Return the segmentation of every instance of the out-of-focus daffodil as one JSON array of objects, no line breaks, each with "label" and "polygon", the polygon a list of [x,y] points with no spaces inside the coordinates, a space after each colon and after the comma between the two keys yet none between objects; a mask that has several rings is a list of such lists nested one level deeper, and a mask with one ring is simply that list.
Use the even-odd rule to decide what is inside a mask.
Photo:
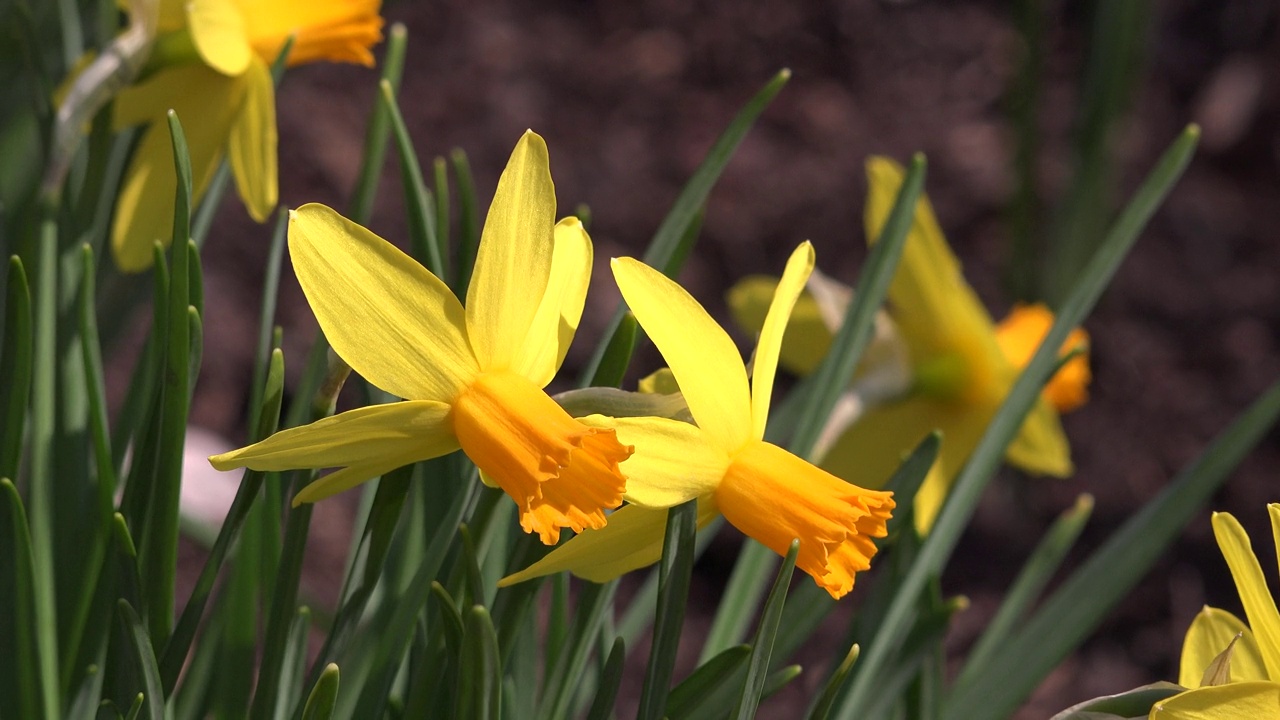
[{"label": "out-of-focus daffodil", "polygon": [[563,526],[577,531],[605,526],[605,509],[621,505],[625,479],[618,467],[631,453],[611,429],[584,425],[570,416],[541,390],[557,372],[579,323],[590,277],[592,249],[588,235],[576,217],[555,223],[555,199],[545,142],[530,131],[520,141],[502,175],[482,233],[465,308],[442,281],[380,237],[322,205],[308,205],[290,213],[289,250],[301,286],[334,350],[372,384],[407,401],[359,408],[301,427],[282,431],[254,445],[210,458],[217,469],[341,468],[304,488],[293,503],[317,501],[400,466],[462,449],[480,469],[483,480],[501,487],[519,505],[522,527],[554,545]]},{"label": "out-of-focus daffodil", "polygon": [[[1041,306],[1018,307],[997,327],[961,273],[960,264],[947,245],[927,197],[921,197],[899,267],[887,293],[892,330],[881,332],[861,362],[859,374],[905,367],[896,393],[880,390],[858,415],[835,424],[820,465],[833,473],[877,488],[887,481],[904,454],[935,428],[944,433],[940,455],[914,500],[915,522],[920,532],[928,531],[955,477],[1052,323],[1053,315]],[[1028,472],[1063,477],[1074,471],[1058,414],[1083,404],[1090,373],[1085,355],[1073,358],[1054,376],[1006,453],[1008,461]],[[823,287],[834,281],[826,280],[799,301],[799,321],[790,325],[782,355],[785,366],[801,374],[813,371],[825,353],[852,294]],[[867,163],[869,194],[865,210],[866,234],[873,242],[881,232],[905,175],[900,166],[887,158],[873,157]],[[750,277],[730,291],[729,303],[739,323],[752,330],[760,328],[760,307],[774,280]],[[1083,330],[1076,330],[1063,345],[1064,354],[1088,342]]]},{"label": "out-of-focus daffodil", "polygon": [[[1248,620],[1248,626],[1228,611],[1206,607],[1194,619],[1185,637],[1180,665],[1179,685],[1192,689],[1155,704],[1148,715],[1151,720],[1226,720],[1280,717],[1280,614],[1248,537],[1239,522],[1231,514],[1215,513],[1211,520],[1217,542],[1231,573]],[[1268,511],[1278,552],[1280,548],[1280,504],[1268,504]]]},{"label": "out-of-focus daffodil", "polygon": [[586,417],[585,423],[616,429],[619,439],[637,448],[628,463],[627,506],[614,513],[605,529],[584,532],[529,568],[504,579],[501,585],[564,570],[599,583],[659,559],[668,507],[697,498],[700,525],[719,512],[735,526],[779,554],[785,554],[793,538],[801,540],[797,564],[836,599],[852,589],[856,572],[867,569],[876,550],[872,538],[883,537],[894,504],[890,493],[860,489],[763,439],[783,330],[814,263],[813,249],[806,241],[792,254],[772,302],[757,346],[750,383],[742,359],[729,336],[684,289],[648,266],[627,257],[612,262],[615,279],[629,307],[665,358],[696,424],[658,417],[628,418]]},{"label": "out-of-focus daffodil", "polygon": [[163,118],[168,109],[174,109],[183,125],[190,151],[194,197],[201,198],[226,152],[239,194],[253,219],[263,222],[277,203],[277,146],[274,86],[268,69],[290,36],[295,38],[287,62],[292,65],[320,60],[352,62],[370,66],[374,63],[370,47],[381,39],[380,0],[194,0],[184,3],[166,0],[160,6],[159,32],[146,78],[118,93],[113,124],[118,128],[148,124],[125,173],[112,229],[112,249],[117,266],[124,272],[139,272],[151,266],[153,241],[168,242],[172,233],[173,201],[176,184],[169,137]]}]

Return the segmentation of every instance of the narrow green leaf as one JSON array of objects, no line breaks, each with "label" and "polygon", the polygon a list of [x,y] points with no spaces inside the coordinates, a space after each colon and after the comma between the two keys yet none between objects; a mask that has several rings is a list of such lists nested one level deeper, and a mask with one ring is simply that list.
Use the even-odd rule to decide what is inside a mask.
[{"label": "narrow green leaf", "polygon": [[919,620],[875,682],[876,691],[868,711],[868,717],[885,717],[905,697],[906,714],[910,717],[921,717],[925,720],[936,717],[935,709],[912,704],[917,698],[906,692],[913,681],[918,679],[926,663],[932,661],[940,649],[952,616],[969,605],[967,599],[958,597],[945,602],[940,598],[939,584],[936,578],[932,578],[925,597],[918,601]]},{"label": "narrow green leaf", "polygon": [[16,488],[8,478],[0,478],[0,491],[7,509],[7,521],[3,524],[11,530],[6,544],[13,551],[4,558],[5,568],[12,568],[12,636],[7,630],[3,635],[13,638],[14,644],[6,655],[13,655],[11,668],[16,670],[12,686],[8,685],[10,678],[4,678],[6,685],[16,691],[14,702],[19,717],[41,717],[42,700],[39,696],[41,682],[37,675],[41,669],[34,633],[34,608],[37,601],[33,579],[34,561],[26,513]]},{"label": "narrow green leaf", "polygon": [[34,341],[30,289],[21,259],[16,255],[9,258],[5,301],[4,334],[0,352],[0,376],[6,379],[0,386],[0,411],[4,420],[0,424],[0,477],[17,478],[22,452],[23,435],[31,386]]},{"label": "narrow green leaf", "polygon": [[431,585],[431,594],[436,603],[441,619],[445,642],[455,658],[461,651],[465,633],[465,627],[463,618],[455,600],[439,582],[433,581]]},{"label": "narrow green leaf", "polygon": [[[697,232],[690,233],[690,228],[698,224],[701,212],[711,191],[739,145],[760,115],[791,77],[790,69],[782,69],[737,114],[711,148],[703,161],[685,185],[673,206],[655,232],[642,259],[649,266],[660,269],[672,277],[678,270],[677,258],[689,252]],[[592,357],[584,368],[579,385],[585,386],[590,378],[595,377],[604,355],[620,325],[625,309],[620,306],[609,323]]]},{"label": "narrow green leaf", "polygon": [[692,500],[669,509],[659,570],[659,592],[651,650],[641,694],[637,720],[657,720],[665,709],[682,629],[692,571],[697,514],[696,501]]},{"label": "narrow green leaf", "polygon": [[667,699],[665,716],[671,720],[681,720],[693,714],[704,710],[708,700],[723,687],[732,687],[732,679],[744,677],[747,661],[753,652],[750,645],[743,644],[728,648],[706,661],[701,663],[698,668],[672,690]]},{"label": "narrow green leaf", "polygon": [[[246,519],[263,483],[264,473],[260,471],[246,470],[225,519],[171,637],[164,647],[160,664],[163,686],[167,692],[172,692],[191,647],[192,642],[220,570]],[[259,409],[253,437],[256,441],[271,435],[277,428],[283,393],[284,369],[283,352],[277,349],[271,354],[263,406]]]},{"label": "narrow green leaf", "polygon": [[457,179],[459,208],[459,236],[452,288],[457,297],[465,298],[473,268],[480,235],[475,187],[467,155],[460,149],[454,149],[450,158],[454,174]]},{"label": "narrow green leaf", "polygon": [[118,611],[126,632],[131,641],[136,666],[143,683],[142,693],[145,698],[145,705],[148,717],[152,720],[165,720],[165,696],[162,690],[152,643],[142,622],[130,604],[124,600],[118,602]]},{"label": "narrow green leaf", "polygon": [[548,579],[551,597],[547,613],[545,641],[545,667],[556,667],[560,653],[564,650],[568,640],[569,628],[568,610],[569,600],[569,574],[559,573]]},{"label": "narrow green leaf", "polygon": [[638,323],[632,313],[625,311],[616,329],[610,338],[595,372],[590,381],[591,387],[620,387],[641,333]]},{"label": "narrow green leaf", "polygon": [[261,406],[272,349],[276,346],[273,342],[274,319],[278,298],[278,290],[285,245],[288,216],[287,210],[281,209],[277,214],[277,220],[273,231],[264,278],[261,303],[258,338],[254,357],[253,372],[250,390],[249,416],[247,427],[257,428],[257,415]]},{"label": "narrow green leaf", "polygon": [[460,558],[466,580],[464,600],[469,596],[471,604],[483,604],[485,596],[484,587],[475,546],[466,523],[461,523],[458,527],[458,533],[461,540],[462,554]]},{"label": "narrow green leaf", "polygon": [[596,638],[607,614],[611,613],[617,582],[602,584],[588,583],[579,591],[574,618],[565,647],[559,654],[558,662],[545,683],[543,701],[537,716],[543,720],[555,720],[568,716],[573,699],[580,683]]},{"label": "narrow green leaf", "polygon": [[150,639],[159,651],[169,639],[174,615],[174,593],[177,558],[179,506],[184,444],[189,403],[191,331],[188,313],[190,284],[189,231],[192,188],[190,161],[185,138],[176,114],[171,109],[167,117],[173,144],[175,172],[178,178],[175,203],[167,317],[166,346],[156,475],[141,535],[140,561],[144,592],[149,601],[146,611]]},{"label": "narrow green leaf", "polygon": [[449,276],[449,259],[448,250],[451,246],[451,204],[449,186],[449,166],[447,161],[442,157],[437,156],[433,162],[433,179],[436,203],[433,216],[435,224],[437,243],[441,249],[445,272],[444,278]]},{"label": "narrow green leaf", "polygon": [[188,249],[189,267],[188,271],[189,293],[189,305],[196,310],[198,314],[203,315],[204,307],[203,269],[198,249],[192,241],[188,241],[189,245]]},{"label": "narrow green leaf", "polygon": [[145,694],[140,692],[135,695],[133,702],[123,717],[126,720],[137,720],[140,716],[145,700]]},{"label": "narrow green leaf", "polygon": [[596,694],[587,715],[587,720],[608,720],[612,717],[618,691],[621,685],[626,653],[624,640],[620,637],[615,639],[597,683]]},{"label": "narrow green leaf", "polygon": [[1280,418],[1280,383],[1275,384],[1224,430],[1198,458],[1180,472],[1157,497],[1147,503],[1054,592],[1025,624],[1005,643],[971,684],[956,688],[944,714],[946,718],[1002,717],[1018,704],[1060,660],[1093,631],[1115,604],[1139,582],[1178,534],[1198,512],[1228,476]]},{"label": "narrow green leaf", "polygon": [[496,633],[487,610],[483,606],[475,605],[466,613],[464,641],[459,661],[460,668],[457,717],[481,720],[496,720],[501,715],[501,666]]},{"label": "narrow green leaf", "polygon": [[57,357],[56,352],[58,291],[57,286],[57,223],[50,208],[42,222],[37,269],[34,326],[34,364],[32,371],[30,454],[31,460],[28,491],[28,517],[32,564],[33,624],[38,665],[35,678],[38,687],[40,715],[49,720],[61,717],[62,709],[58,692],[58,643],[54,570],[56,559],[53,534],[56,520],[55,512],[56,394]]},{"label": "narrow green leaf", "polygon": [[1104,720],[1146,717],[1155,704],[1174,695],[1184,692],[1186,689],[1176,684],[1167,682],[1157,682],[1120,693],[1096,698],[1075,705],[1053,716],[1050,720]]},{"label": "narrow green leaf", "polygon": [[309,645],[309,638],[312,625],[311,611],[307,606],[300,606],[290,628],[285,652],[282,659],[281,690],[276,699],[274,710],[274,720],[285,720],[291,716],[291,712],[298,704],[302,691]]},{"label": "narrow green leaf", "polygon": [[[867,650],[837,715],[849,714],[866,705],[874,689],[871,684],[892,650],[910,628],[914,602],[928,579],[941,571],[969,520],[986,485],[1001,462],[1005,450],[1038,397],[1041,388],[1057,363],[1058,348],[1091,310],[1142,229],[1187,165],[1198,139],[1199,129],[1192,126],[1169,148],[1111,230],[1059,313],[1035,355],[1026,367],[957,478],[933,528],[912,568]],[[1014,688],[1014,683],[1001,683],[1002,692]]]},{"label": "narrow green leaf", "polygon": [[[375,101],[365,137],[361,163],[347,216],[363,226],[368,224],[376,197],[390,132],[388,110],[380,98]],[[407,43],[407,30],[403,23],[392,23],[388,32],[382,64],[381,81],[390,85],[394,93],[399,88],[403,72]]]},{"label": "narrow green leaf", "polygon": [[749,720],[754,717],[766,682],[775,637],[782,614],[788,588],[799,550],[799,539],[792,541],[788,553],[783,561],[767,600],[753,641],[745,684],[737,705],[731,716],[743,720]]},{"label": "narrow green leaf", "polygon": [[826,720],[839,691],[849,674],[860,653],[860,646],[855,643],[851,646],[849,651],[828,680],[808,716],[808,720]]},{"label": "narrow green leaf", "polygon": [[414,147],[396,101],[394,91],[389,82],[383,81],[380,85],[380,97],[390,119],[398,153],[409,226],[410,243],[418,260],[430,271],[438,277],[445,277],[443,257],[436,233],[436,223],[434,215],[434,199],[426,185]]},{"label": "narrow green leaf", "polygon": [[1078,497],[1074,505],[1059,516],[1029,557],[1015,580],[1006,593],[1000,607],[968,654],[964,667],[953,686],[960,689],[980,674],[988,663],[1015,633],[1016,629],[1025,619],[1027,612],[1039,598],[1041,593],[1075,543],[1091,514],[1093,506],[1093,496],[1086,494]]},{"label": "narrow green leaf", "polygon": [[302,720],[329,720],[334,713],[339,686],[339,666],[331,662],[326,666],[319,679],[315,684],[309,696],[302,713]]}]

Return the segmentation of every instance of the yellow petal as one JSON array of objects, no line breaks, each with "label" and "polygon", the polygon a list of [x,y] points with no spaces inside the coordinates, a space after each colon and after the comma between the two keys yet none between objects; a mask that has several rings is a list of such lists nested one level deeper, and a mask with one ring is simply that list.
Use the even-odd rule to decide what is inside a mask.
[{"label": "yellow petal", "polygon": [[249,41],[244,17],[234,0],[190,0],[187,4],[188,23],[196,48],[204,62],[217,71],[228,76],[236,76],[248,70],[253,54]]},{"label": "yellow petal", "polygon": [[1243,528],[1234,517],[1226,513],[1213,513],[1212,526],[1221,552],[1229,567],[1250,626],[1257,640],[1270,679],[1280,678],[1280,616],[1248,537]]},{"label": "yellow petal", "polygon": [[1234,646],[1230,661],[1230,682],[1268,680],[1267,674],[1257,643],[1248,627],[1230,612],[1206,606],[1196,615],[1186,633],[1181,654],[1178,684],[1188,688],[1199,687],[1206,669],[1214,659],[1228,647],[1237,635],[1242,635]]},{"label": "yellow petal", "polygon": [[1061,425],[1058,413],[1048,401],[1042,398],[1035,405],[1024,421],[1017,435],[1006,451],[1006,460],[1011,464],[1031,474],[1059,477],[1068,477],[1075,471],[1070,456],[1070,446]]},{"label": "yellow petal", "polygon": [[632,454],[632,448],[619,442],[613,430],[590,427],[573,418],[527,378],[507,371],[481,373],[453,402],[453,426],[463,450],[484,473],[495,482],[519,505],[521,526],[527,532],[537,532],[545,545],[558,543],[560,528],[568,527],[577,532],[606,525],[605,510],[621,506],[626,482],[619,465]]},{"label": "yellow petal", "polygon": [[513,371],[526,377],[541,388],[550,382],[559,368],[571,344],[580,320],[591,276],[593,253],[590,239],[578,218],[571,217],[561,220],[555,227],[555,245],[551,271],[543,299],[512,364]]},{"label": "yellow petal", "polygon": [[259,222],[264,222],[276,205],[278,193],[277,170],[277,136],[275,110],[274,86],[268,67],[255,56],[243,76],[246,87],[244,102],[232,127],[228,148],[230,164],[240,196],[252,217]]},{"label": "yellow petal", "polygon": [[673,281],[640,262],[630,258],[615,258],[611,264],[615,279],[627,304],[669,365],[698,424],[720,448],[733,453],[752,438],[751,405],[746,372],[739,352],[727,334],[689,293]]},{"label": "yellow petal", "polygon": [[463,309],[446,285],[411,258],[375,234],[323,205],[308,204],[290,213],[288,241],[292,263],[306,297],[334,350],[372,384],[394,395],[417,400],[451,401],[478,372],[466,335]]},{"label": "yellow petal", "polygon": [[1277,565],[1280,566],[1280,504],[1270,502],[1267,506],[1273,532],[1273,542],[1276,550],[1277,558]]},{"label": "yellow petal", "polygon": [[930,431],[941,429],[943,436],[938,458],[913,502],[914,520],[917,528],[923,535],[930,528],[957,474],[973,450],[994,413],[994,409],[942,402],[925,397],[912,397],[872,408],[837,439],[819,463],[822,468],[848,481],[870,488],[883,487],[904,458]]},{"label": "yellow petal", "polygon": [[1280,684],[1268,682],[1242,682],[1190,690],[1158,702],[1151,708],[1149,720],[1235,720],[1280,717]]},{"label": "yellow petal", "polygon": [[290,66],[322,60],[349,62],[372,67],[375,61],[370,47],[381,40],[382,19],[379,14],[379,0],[275,0],[268,2],[253,0],[237,0],[244,16],[249,40],[258,55],[270,63],[277,56],[286,39],[292,35],[295,39],[287,62]]},{"label": "yellow petal", "polygon": [[281,431],[258,443],[210,458],[211,463],[218,471],[244,467],[267,471],[337,467],[342,469],[311,484],[295,497],[294,504],[315,501],[349,488],[402,465],[446,454],[459,447],[447,420],[450,409],[447,404],[428,401],[409,401],[363,407],[298,427]]},{"label": "yellow petal", "polygon": [[502,174],[485,222],[466,299],[466,324],[474,354],[483,370],[502,370],[512,368],[547,288],[553,259],[553,231],[556,204],[546,145],[542,138],[528,130],[517,144]]},{"label": "yellow petal", "polygon": [[[833,335],[826,325],[816,302],[807,290],[797,299],[785,331],[780,353],[780,365],[793,373],[803,376],[813,372],[829,350]],[[743,329],[753,333],[761,332],[768,309],[774,297],[778,283],[778,279],[757,275],[744,278],[734,285],[727,294],[727,303],[736,324]]]},{"label": "yellow petal", "polygon": [[158,239],[166,246],[171,242],[176,181],[171,141],[164,113],[172,106],[182,125],[190,153],[194,201],[201,199],[221,159],[226,141],[244,95],[244,84],[239,78],[228,78],[200,65],[187,65],[158,73],[146,82],[121,92],[116,101],[116,125],[127,126],[142,121],[151,123],[129,162],[118,198],[112,229],[112,250],[117,266],[124,272],[139,272],[151,266],[153,244]]},{"label": "yellow petal", "polygon": [[[560,546],[536,563],[499,581],[498,586],[503,587],[553,573],[567,571],[593,582],[604,583],[630,571],[653,564],[660,559],[668,511],[666,508],[646,508],[628,504],[611,514],[607,525],[599,529],[589,529]],[[717,515],[713,498],[703,497],[698,499],[698,527],[702,527]]]},{"label": "yellow petal", "polygon": [[730,463],[729,457],[722,449],[710,443],[702,429],[688,423],[656,417],[613,418],[600,415],[592,415],[580,419],[587,426],[614,429],[621,443],[635,447],[635,451],[621,468],[628,478],[625,495],[628,502],[648,507],[670,507],[714,491],[721,481]]},{"label": "yellow petal", "polygon": [[854,587],[856,573],[867,569],[877,549],[872,539],[887,535],[886,523],[894,506],[891,493],[864,489],[844,481],[770,443],[756,441],[750,443],[734,457],[724,480],[716,491],[716,499],[724,516],[734,526],[779,554],[786,554],[793,539],[800,539],[796,566],[811,575],[816,583],[837,600]]},{"label": "yellow petal", "polygon": [[753,363],[751,383],[751,409],[752,431],[754,439],[763,439],[769,411],[772,389],[784,333],[793,308],[814,267],[815,258],[812,245],[806,240],[798,246],[789,259],[769,309],[757,344]]}]

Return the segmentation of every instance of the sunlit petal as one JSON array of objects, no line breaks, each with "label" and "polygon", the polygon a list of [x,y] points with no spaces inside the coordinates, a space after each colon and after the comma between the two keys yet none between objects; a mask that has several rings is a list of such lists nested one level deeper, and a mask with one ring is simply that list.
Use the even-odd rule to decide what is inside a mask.
[{"label": "sunlit petal", "polygon": [[249,67],[253,54],[248,39],[244,16],[234,0],[189,0],[187,7],[188,24],[195,45],[203,61],[217,71],[228,76],[238,76]]},{"label": "sunlit petal", "polygon": [[310,204],[290,213],[288,242],[293,265],[307,299],[334,350],[357,371],[376,386],[397,396],[419,400],[451,401],[478,370],[466,337],[463,309],[447,286],[415,261],[377,235],[323,205]]},{"label": "sunlit petal", "polygon": [[600,415],[592,415],[580,419],[585,425],[614,429],[621,443],[635,447],[635,451],[622,467],[628,478],[625,496],[628,502],[649,507],[670,507],[714,491],[721,481],[730,463],[729,456],[716,445],[709,443],[702,429],[688,423],[656,417],[613,418]]},{"label": "sunlit petal", "polygon": [[277,168],[277,138],[274,85],[269,68],[255,56],[243,76],[246,88],[243,105],[232,127],[228,145],[228,156],[239,194],[252,217],[259,222],[264,222],[275,207],[278,193]]},{"label": "sunlit petal", "polygon": [[[817,302],[809,292],[803,292],[797,300],[785,330],[779,360],[781,366],[791,372],[802,376],[813,372],[829,350],[833,335],[825,323]],[[759,333],[764,324],[765,317],[776,292],[778,279],[757,275],[742,279],[728,291],[727,302],[735,322],[743,329],[753,333]]]},{"label": "sunlit petal", "polygon": [[512,370],[528,378],[536,385],[543,387],[553,378],[568,351],[579,324],[591,276],[593,253],[590,239],[578,218],[570,217],[562,220],[555,226],[554,253],[551,272],[543,299],[512,364]]},{"label": "sunlit petal", "polygon": [[218,471],[246,467],[258,470],[273,471],[304,468],[314,469],[371,463],[384,456],[399,455],[414,448],[419,460],[439,456],[457,449],[458,445],[446,418],[451,410],[447,404],[429,401],[407,401],[367,406],[352,410],[305,425],[280,431],[258,443],[210,458],[211,463]]},{"label": "sunlit petal", "polygon": [[190,153],[194,199],[197,203],[203,195],[223,155],[223,149],[243,96],[244,84],[239,78],[227,78],[197,63],[160,72],[140,85],[125,89],[117,99],[116,126],[125,126],[142,122],[150,123],[129,162],[119,194],[112,226],[112,251],[118,268],[125,272],[138,272],[151,267],[153,243],[158,240],[167,246],[171,242],[176,181],[171,140],[165,117],[166,110],[173,107],[182,125]]},{"label": "sunlit petal", "polygon": [[615,279],[625,300],[640,324],[663,355],[680,386],[693,417],[718,446],[732,453],[751,439],[751,405],[746,372],[739,351],[727,334],[687,291],[655,270],[632,258],[615,258],[611,263]]},{"label": "sunlit petal", "polygon": [[1182,693],[1156,703],[1152,708],[1149,715],[1150,720],[1241,720],[1245,718],[1271,718],[1280,717],[1280,684],[1269,682],[1243,682],[1196,689]]},{"label": "sunlit petal", "polygon": [[1257,558],[1253,551],[1248,537],[1243,528],[1234,517],[1226,513],[1213,513],[1212,526],[1221,552],[1229,567],[1250,626],[1257,640],[1270,679],[1280,679],[1280,617]]},{"label": "sunlit petal", "polygon": [[1006,450],[1006,458],[1009,463],[1031,474],[1059,477],[1068,477],[1075,471],[1070,456],[1070,447],[1057,412],[1049,402],[1042,398],[1035,405],[1024,421],[1016,437]]},{"label": "sunlit petal", "polygon": [[1199,687],[1206,669],[1214,659],[1228,647],[1237,635],[1242,635],[1233,648],[1230,663],[1230,682],[1268,680],[1267,673],[1257,643],[1248,627],[1231,613],[1219,609],[1206,606],[1196,615],[1186,633],[1181,654],[1178,684],[1188,688]]},{"label": "sunlit petal", "polygon": [[784,333],[793,308],[814,266],[815,259],[812,245],[806,240],[798,246],[789,259],[765,319],[757,345],[753,363],[751,383],[751,404],[752,436],[756,439],[763,439],[769,411],[772,389]]},{"label": "sunlit petal", "polygon": [[[575,575],[593,582],[604,583],[630,571],[653,564],[660,559],[668,511],[666,508],[646,508],[634,505],[628,505],[611,514],[607,525],[597,530],[587,530],[560,546],[536,563],[499,581],[499,588],[534,578],[562,571],[570,571]],[[714,500],[708,496],[698,500],[698,526],[702,527],[717,515]]]},{"label": "sunlit petal", "polygon": [[546,144],[540,136],[528,130],[516,146],[501,177],[485,222],[466,299],[466,325],[474,354],[483,370],[502,370],[512,368],[547,288],[553,260],[553,232],[556,204]]}]

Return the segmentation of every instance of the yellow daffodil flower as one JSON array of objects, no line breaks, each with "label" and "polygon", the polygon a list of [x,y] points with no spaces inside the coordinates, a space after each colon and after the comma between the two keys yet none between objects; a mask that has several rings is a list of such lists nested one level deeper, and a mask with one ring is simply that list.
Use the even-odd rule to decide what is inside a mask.
[{"label": "yellow daffodil flower", "polygon": [[[1185,637],[1180,664],[1179,684],[1191,689],[1155,704],[1148,715],[1151,720],[1234,720],[1238,718],[1280,718],[1280,614],[1248,537],[1240,523],[1229,513],[1214,513],[1212,525],[1219,548],[1228,565],[1248,620],[1248,626],[1228,611],[1206,607],[1194,619]],[[1280,552],[1280,504],[1268,504],[1268,510],[1276,546]]]},{"label": "yellow daffodil flower", "polygon": [[774,297],[756,349],[750,383],[742,359],[729,336],[684,289],[655,270],[631,258],[613,259],[612,270],[622,294],[638,321],[666,359],[696,425],[666,418],[607,418],[599,415],[582,418],[588,424],[616,429],[620,440],[637,448],[628,463],[627,506],[614,513],[605,529],[584,532],[530,567],[500,581],[504,585],[563,570],[600,583],[659,560],[668,507],[697,498],[700,526],[720,512],[733,525],[779,554],[785,554],[794,538],[800,540],[797,565],[837,599],[852,589],[856,572],[867,569],[876,550],[872,538],[883,537],[893,504],[891,493],[860,489],[763,439],[783,330],[814,263],[813,247],[806,241],[792,254]]},{"label": "yellow daffodil flower", "polygon": [[372,67],[374,61],[370,47],[381,39],[380,0],[194,0],[184,3],[167,0],[161,3],[159,29],[151,71],[142,81],[121,91],[115,101],[114,125],[119,129],[136,125],[148,125],[124,175],[112,228],[112,249],[117,266],[124,272],[139,272],[151,266],[153,241],[169,242],[172,231],[175,179],[170,141],[163,118],[168,109],[174,109],[183,125],[190,151],[194,199],[201,199],[224,154],[228,155],[238,192],[253,219],[263,222],[277,203],[277,145],[274,88],[269,69],[288,37],[295,37],[288,65],[324,60],[352,62]]},{"label": "yellow daffodil flower", "polygon": [[[998,328],[961,273],[960,264],[947,245],[927,197],[921,197],[899,267],[888,291],[889,314],[899,342],[905,345],[909,369],[899,397],[872,404],[833,438],[819,464],[826,470],[876,488],[884,485],[904,455],[934,428],[944,433],[940,454],[914,501],[915,523],[922,534],[930,528],[951,484],[1052,323],[1052,313],[1042,306],[1017,307]],[[1083,404],[1090,375],[1086,356],[1076,356],[1054,376],[1006,453],[1009,462],[1031,473],[1065,477],[1074,472],[1058,414]],[[802,375],[813,370],[824,355],[851,295],[846,287],[841,306],[833,312],[811,294],[801,298],[797,322],[791,323],[783,348],[784,365]],[[900,166],[888,158],[874,157],[867,162],[869,193],[865,214],[866,235],[873,243],[881,232],[905,175]],[[760,309],[773,281],[767,278],[749,278],[729,292],[729,303],[739,323],[752,330],[760,328]],[[881,353],[873,343],[858,372],[865,372],[871,364],[895,361],[890,342]],[[1064,354],[1088,342],[1083,330],[1076,330],[1063,345]]]},{"label": "yellow daffodil flower", "polygon": [[585,301],[592,260],[591,240],[577,218],[555,222],[555,197],[544,140],[530,131],[521,139],[501,177],[483,229],[464,307],[442,281],[378,236],[321,205],[307,205],[291,213],[288,238],[291,259],[303,290],[333,350],[372,384],[407,401],[361,408],[276,434],[254,445],[210,458],[218,470],[245,467],[262,470],[340,467],[300,491],[293,504],[317,501],[401,466],[461,449],[479,466],[482,479],[503,489],[519,505],[522,527],[551,545],[558,541],[560,528],[603,528],[606,509],[621,505],[625,480],[618,467],[631,453],[610,428],[590,427],[572,418],[542,390],[558,370],[576,330]]}]

